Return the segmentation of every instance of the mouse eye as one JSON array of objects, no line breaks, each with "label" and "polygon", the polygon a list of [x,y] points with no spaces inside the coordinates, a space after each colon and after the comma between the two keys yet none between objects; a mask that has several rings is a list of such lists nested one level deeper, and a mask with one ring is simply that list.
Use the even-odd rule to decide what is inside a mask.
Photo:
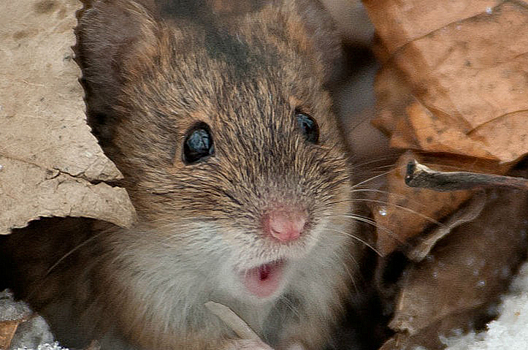
[{"label": "mouse eye", "polygon": [[183,151],[183,161],[188,165],[197,163],[204,160],[215,153],[213,140],[209,126],[205,123],[201,122],[192,127],[188,132],[184,142]]},{"label": "mouse eye", "polygon": [[297,110],[296,115],[298,126],[303,134],[307,141],[316,144],[319,139],[319,128],[317,123],[312,117],[305,113],[303,113]]}]

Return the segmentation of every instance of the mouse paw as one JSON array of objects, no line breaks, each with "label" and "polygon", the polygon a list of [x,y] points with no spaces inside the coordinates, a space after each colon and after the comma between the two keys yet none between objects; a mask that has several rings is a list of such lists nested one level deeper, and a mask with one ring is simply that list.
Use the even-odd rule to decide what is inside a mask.
[{"label": "mouse paw", "polygon": [[271,347],[260,340],[239,339],[237,340],[232,340],[227,343],[221,350],[273,350]]}]

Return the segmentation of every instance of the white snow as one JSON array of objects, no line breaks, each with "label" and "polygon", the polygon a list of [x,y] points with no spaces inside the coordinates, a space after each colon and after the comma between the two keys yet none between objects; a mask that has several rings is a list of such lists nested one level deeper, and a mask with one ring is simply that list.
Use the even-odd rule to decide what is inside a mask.
[{"label": "white snow", "polygon": [[491,322],[487,325],[487,330],[479,333],[472,332],[463,336],[445,339],[444,343],[448,345],[447,350],[528,350],[528,264],[524,264],[520,270],[518,275],[513,282],[509,293],[503,297],[499,309],[500,315],[498,319]]}]

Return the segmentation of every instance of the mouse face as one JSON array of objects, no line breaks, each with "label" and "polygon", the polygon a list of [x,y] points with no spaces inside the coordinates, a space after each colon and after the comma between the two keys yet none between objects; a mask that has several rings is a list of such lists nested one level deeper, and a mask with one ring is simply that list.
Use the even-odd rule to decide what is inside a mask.
[{"label": "mouse face", "polygon": [[[203,303],[209,300],[222,302],[234,309],[259,331],[278,341],[283,324],[264,324],[269,312],[283,312],[273,301],[282,300],[297,304],[297,313],[306,308],[304,320],[328,318],[328,325],[305,333],[315,345],[333,322],[350,277],[346,264],[357,248],[350,241],[351,211],[351,184],[344,147],[325,86],[333,60],[324,58],[336,51],[323,23],[315,27],[312,2],[302,0],[271,3],[243,16],[234,16],[222,21],[207,17],[195,19],[182,18],[129,1],[117,0],[109,2],[96,1],[81,14],[76,51],[83,73],[89,120],[105,151],[123,173],[126,188],[139,216],[135,228],[101,236],[110,262],[99,270],[105,286],[113,286],[110,291],[103,289],[106,298],[112,296],[123,324],[142,324],[137,333],[155,343],[160,330],[156,320],[184,333],[190,327],[199,332],[219,321],[204,310]],[[211,337],[215,334],[212,325],[206,333]],[[256,310],[242,305],[260,306]]]},{"label": "mouse face", "polygon": [[[207,275],[211,274],[221,288],[242,296],[265,298],[278,295],[296,261],[310,257],[316,246],[336,240],[344,241],[350,210],[350,188],[344,151],[339,138],[330,100],[324,88],[319,66],[305,53],[294,50],[297,43],[286,40],[288,32],[260,37],[254,34],[259,23],[249,18],[237,28],[252,27],[248,34],[239,29],[235,33],[225,26],[212,29],[167,26],[158,30],[151,47],[133,52],[124,64],[124,81],[116,108],[121,115],[114,131],[113,144],[120,156],[113,157],[127,179],[127,188],[138,212],[140,222],[149,227],[145,251],[164,250],[166,255],[183,246],[191,251],[185,259]],[[260,24],[262,34],[283,27]]]}]

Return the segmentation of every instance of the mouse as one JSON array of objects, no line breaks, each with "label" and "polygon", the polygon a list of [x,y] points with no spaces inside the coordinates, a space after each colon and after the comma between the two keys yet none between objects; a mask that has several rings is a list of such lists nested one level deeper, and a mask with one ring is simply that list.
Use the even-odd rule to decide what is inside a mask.
[{"label": "mouse", "polygon": [[[328,87],[340,59],[340,40],[330,17],[317,0],[237,1],[220,6],[218,1],[148,0],[83,0],[83,9],[78,12],[76,59],[81,69],[89,125],[107,156],[117,165],[124,179],[116,184],[126,189],[138,217],[130,229],[86,218],[42,219],[12,233],[2,245],[2,264],[9,267],[16,297],[26,300],[47,319],[62,346],[82,348],[95,338],[103,350],[248,349],[307,350],[324,349],[344,312],[346,301],[352,298],[356,264],[365,248],[353,237],[362,234],[354,227],[353,172]],[[266,345],[242,339],[204,306],[209,300],[227,306],[249,325]],[[232,9],[241,2],[245,10]]]}]

